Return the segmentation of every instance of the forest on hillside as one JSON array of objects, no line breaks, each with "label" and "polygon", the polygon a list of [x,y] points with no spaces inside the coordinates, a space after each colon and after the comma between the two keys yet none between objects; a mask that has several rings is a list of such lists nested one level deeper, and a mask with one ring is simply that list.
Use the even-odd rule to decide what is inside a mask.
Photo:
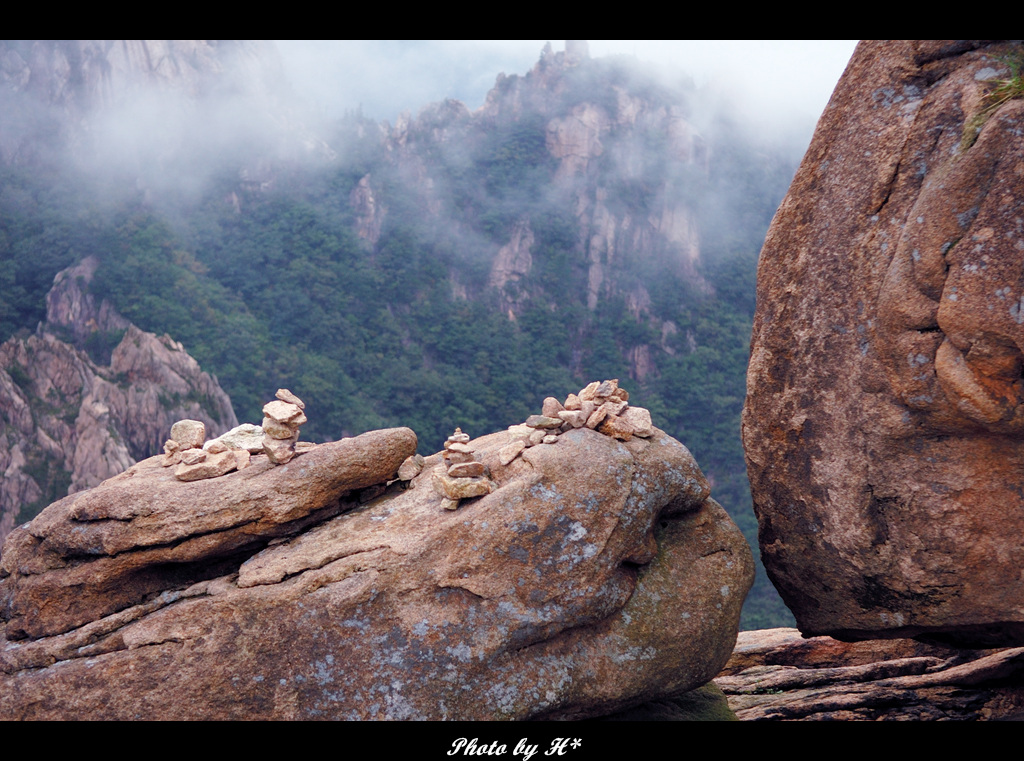
[{"label": "forest on hillside", "polygon": [[[280,387],[290,388],[308,403],[304,436],[319,442],[399,424],[415,429],[424,455],[436,451],[456,426],[476,437],[538,413],[545,396],[563,398],[591,381],[618,377],[635,404],[650,409],[655,424],[688,446],[713,484],[712,490],[756,549],[756,534],[739,435],[758,252],[768,224],[791,179],[797,156],[752,137],[724,113],[709,121],[707,171],[670,175],[654,134],[645,135],[645,163],[630,176],[602,180],[614,192],[610,203],[639,212],[668,186],[687,198],[699,227],[701,254],[696,276],[656,260],[627,261],[617,275],[626,286],[635,281],[649,294],[651,304],[638,314],[622,292],[587,306],[585,262],[579,256],[580,223],[571,196],[553,191],[557,166],[545,143],[546,113],[526,109],[519,117],[478,129],[468,126],[456,154],[424,142],[420,156],[439,190],[441,210],[428,209],[386,147],[378,126],[354,112],[334,125],[327,139],[338,157],[318,165],[278,163],[271,184],[239,183],[238,166],[224,166],[198,197],[169,193],[159,198],[122,176],[86,177],[64,166],[0,166],[0,341],[29,332],[45,317],[45,295],[58,271],[92,254],[101,262],[91,289],[143,330],[170,334],[220,380],[241,420],[259,422],[261,405]],[[680,98],[621,64],[593,60],[580,67],[573,87],[563,90],[564,108],[605,96],[612,82],[649,98]],[[492,258],[516,223],[528,217],[534,238],[531,272],[500,290],[487,285]],[[371,175],[388,213],[375,243],[358,236],[349,197],[362,178]],[[746,630],[793,623],[760,567],[741,622]],[[103,363],[121,336],[95,334],[87,349]],[[631,351],[647,346],[654,370],[638,379]]]}]

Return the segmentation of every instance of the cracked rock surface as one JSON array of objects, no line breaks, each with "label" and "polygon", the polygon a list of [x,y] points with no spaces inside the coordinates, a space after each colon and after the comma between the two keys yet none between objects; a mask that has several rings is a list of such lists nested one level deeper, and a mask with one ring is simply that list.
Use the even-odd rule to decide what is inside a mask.
[{"label": "cracked rock surface", "polygon": [[[495,491],[445,511],[432,480],[444,464],[440,453],[424,459],[422,470],[409,481],[392,480],[417,443],[411,430],[395,428],[316,447],[280,467],[257,455],[246,470],[207,481],[180,483],[154,458],[96,488],[54,504],[27,527],[13,532],[1,561],[0,610],[6,622],[0,655],[0,718],[298,719],[512,719],[596,716],[707,684],[729,658],[736,637],[740,606],[753,578],[751,552],[739,531],[710,495],[707,482],[686,448],[662,432],[623,442],[583,427],[561,435],[559,446],[534,446],[506,465],[498,455],[514,435],[505,431],[475,439],[473,449],[495,479]],[[357,492],[369,481],[380,495],[362,503]]]},{"label": "cracked rock surface", "polygon": [[904,639],[891,639],[847,643],[828,637],[803,638],[797,630],[784,628],[741,632],[733,656],[714,682],[724,691],[730,707],[741,721],[963,721],[1020,720],[1024,714],[1024,690],[1019,676],[1024,672],[1024,648],[988,650],[961,649]]}]

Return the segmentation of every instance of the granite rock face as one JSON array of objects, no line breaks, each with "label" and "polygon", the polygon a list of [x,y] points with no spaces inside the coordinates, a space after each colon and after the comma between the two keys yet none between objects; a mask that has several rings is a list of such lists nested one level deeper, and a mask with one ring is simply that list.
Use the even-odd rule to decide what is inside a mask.
[{"label": "granite rock face", "polygon": [[741,603],[752,581],[752,558],[740,532],[710,495],[707,482],[685,447],[656,428],[648,439],[621,441],[584,427],[563,433],[555,446],[534,446],[504,466],[498,454],[514,436],[505,431],[475,439],[470,446],[496,483],[493,492],[446,511],[433,480],[445,467],[442,453],[428,456],[412,480],[392,480],[416,447],[409,429],[379,431],[298,452],[286,466],[256,454],[247,469],[205,481],[181,483],[153,457],[91,491],[58,502],[10,538],[2,559],[0,603],[6,623],[0,654],[0,718],[189,718],[513,719],[599,716],[694,689],[714,678],[733,650]]},{"label": "granite rock face", "polygon": [[995,93],[1024,52],[1019,44],[976,41],[864,42],[857,49],[817,127],[813,142],[770,229],[761,258],[743,434],[765,566],[804,633],[850,638],[918,636],[979,647],[1024,643],[1024,446],[1024,138],[1024,99],[1000,100]]}]

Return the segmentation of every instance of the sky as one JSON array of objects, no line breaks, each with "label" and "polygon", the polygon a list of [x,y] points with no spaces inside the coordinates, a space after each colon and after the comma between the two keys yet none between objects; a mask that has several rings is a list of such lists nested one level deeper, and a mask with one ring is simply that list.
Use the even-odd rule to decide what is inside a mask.
[{"label": "sky", "polygon": [[[451,97],[462,100],[472,111],[481,106],[498,73],[524,74],[536,63],[546,40],[358,40],[342,41],[276,41],[294,91],[330,118],[360,107],[366,116],[393,123],[401,111],[418,112],[424,105]],[[738,108],[767,123],[817,120],[854,49],[855,41],[705,40],[593,40],[589,42],[590,56],[627,55],[657,66],[670,78],[688,74],[698,86],[711,85],[734,96]],[[550,41],[555,52],[565,49],[563,40]]]}]

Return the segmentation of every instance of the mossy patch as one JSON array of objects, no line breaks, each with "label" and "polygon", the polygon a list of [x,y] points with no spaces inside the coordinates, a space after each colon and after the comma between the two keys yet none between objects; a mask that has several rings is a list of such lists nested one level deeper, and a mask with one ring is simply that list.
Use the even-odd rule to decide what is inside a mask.
[{"label": "mossy patch", "polygon": [[984,80],[993,89],[984,97],[982,110],[966,120],[960,146],[961,152],[968,150],[977,140],[983,127],[993,113],[1005,103],[1013,99],[1024,97],[1024,52],[1019,52],[1014,54],[1000,57],[998,60],[1009,68],[1009,77]]}]

